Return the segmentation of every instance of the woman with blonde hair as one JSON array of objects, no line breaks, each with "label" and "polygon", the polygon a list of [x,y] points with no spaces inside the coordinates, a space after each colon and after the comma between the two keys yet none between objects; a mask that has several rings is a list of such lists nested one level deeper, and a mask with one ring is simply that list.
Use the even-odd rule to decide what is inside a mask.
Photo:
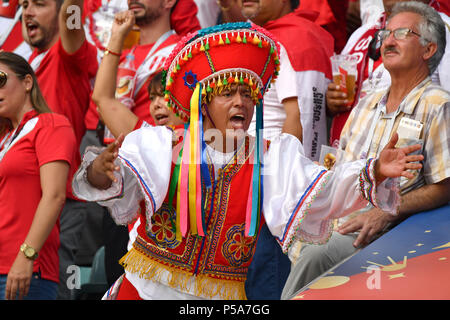
[{"label": "woman with blonde hair", "polygon": [[73,130],[68,120],[63,116],[51,112],[40,91],[35,74],[27,62],[18,55],[8,52],[0,52],[0,226],[0,242],[2,246],[0,253],[0,299],[56,299],[59,268],[58,250],[59,244],[59,232],[57,221],[66,197],[67,181],[69,170],[76,152],[76,144]]}]

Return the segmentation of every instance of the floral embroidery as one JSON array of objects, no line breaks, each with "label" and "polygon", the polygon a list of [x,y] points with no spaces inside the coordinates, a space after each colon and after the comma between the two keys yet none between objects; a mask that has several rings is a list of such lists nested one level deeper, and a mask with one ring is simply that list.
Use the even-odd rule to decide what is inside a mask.
[{"label": "floral embroidery", "polygon": [[240,224],[232,227],[227,231],[226,236],[226,240],[223,245],[223,255],[232,266],[239,266],[247,262],[251,259],[253,248],[255,242],[253,237],[245,237],[244,234],[245,228],[245,224]]},{"label": "floral embroidery", "polygon": [[167,204],[163,204],[161,208],[152,216],[152,225],[148,231],[148,236],[154,240],[158,245],[164,248],[176,248],[181,242],[176,240],[176,235],[174,221],[175,212],[173,208],[170,208]]},{"label": "floral embroidery", "polygon": [[[179,280],[178,275],[196,274],[196,278],[202,288],[207,288],[204,284],[205,279],[225,279],[229,282],[244,283],[252,254],[255,249],[254,243],[257,239],[244,239],[244,219],[238,210],[227,211],[229,203],[229,192],[232,180],[252,154],[254,146],[254,138],[249,137],[229,162],[222,169],[211,191],[204,194],[207,208],[207,237],[198,237],[189,233],[187,237],[182,239],[181,244],[169,239],[170,223],[167,215],[162,215],[163,211],[168,211],[168,205],[165,201],[162,207],[152,216],[151,223],[147,222],[145,235],[139,235],[133,245],[133,252],[122,258],[121,263],[131,272],[140,272],[147,277],[149,268],[154,264],[163,265],[174,277],[174,284]],[[227,239],[226,232],[237,225],[240,235],[234,236],[229,231]],[[239,185],[243,182],[248,182],[243,174],[234,184]],[[224,251],[224,245],[236,244],[243,242],[243,246],[238,245]],[[210,176],[214,177],[211,162],[208,157],[208,166],[210,170]],[[170,216],[175,225],[176,220],[176,213],[171,211]],[[225,257],[224,252],[229,255],[234,264],[230,263]],[[147,278],[158,279],[159,275],[155,273]],[[179,287],[186,286],[185,281]],[[171,230],[175,233],[175,226]],[[168,246],[172,242],[174,247]],[[212,288],[218,288],[215,284]]]},{"label": "floral embroidery", "polygon": [[376,196],[375,192],[376,190],[374,174],[374,167],[375,159],[371,158],[367,160],[366,165],[361,171],[359,177],[359,185],[362,196],[374,206],[376,206]]}]

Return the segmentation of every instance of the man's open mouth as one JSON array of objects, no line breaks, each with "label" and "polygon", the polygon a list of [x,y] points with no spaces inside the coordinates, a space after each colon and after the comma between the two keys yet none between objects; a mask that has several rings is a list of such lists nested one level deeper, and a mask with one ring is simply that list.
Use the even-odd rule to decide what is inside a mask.
[{"label": "man's open mouth", "polygon": [[36,35],[38,28],[39,30],[39,25],[36,23],[32,21],[30,21],[26,23],[27,32],[29,37],[33,37]]},{"label": "man's open mouth", "polygon": [[244,129],[244,125],[246,120],[246,117],[242,114],[236,114],[238,115],[233,115],[230,119],[231,124],[234,129]]}]

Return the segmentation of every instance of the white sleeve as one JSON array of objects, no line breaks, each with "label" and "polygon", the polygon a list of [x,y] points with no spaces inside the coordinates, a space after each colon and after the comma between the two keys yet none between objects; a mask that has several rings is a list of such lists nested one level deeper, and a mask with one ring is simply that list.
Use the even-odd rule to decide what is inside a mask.
[{"label": "white sleeve", "polygon": [[292,97],[297,97],[298,104],[303,132],[303,145],[306,156],[314,161],[319,159],[320,148],[322,144],[327,144],[326,109],[325,100],[325,95],[328,84],[331,80],[326,78],[325,74],[321,72],[312,70],[298,72],[294,70],[291,64],[286,51],[281,45],[280,58],[281,63],[279,76],[275,82],[275,86],[280,104],[285,99]]},{"label": "white sleeve", "polygon": [[97,203],[108,208],[111,215],[116,224],[125,225],[134,219],[138,211],[139,205],[139,201],[142,200],[142,195],[132,173],[117,159],[115,163],[119,166],[120,170],[114,173],[118,182],[113,182],[110,188],[104,190],[98,189],[90,185],[86,178],[87,172],[87,168],[94,160],[98,156],[102,150],[96,147],[88,147],[83,157],[82,164],[75,174],[72,181],[72,187],[74,195],[83,200]]},{"label": "white sleeve", "polygon": [[296,73],[291,64],[286,50],[280,43],[280,70],[277,79],[274,83],[276,90],[278,98],[278,102],[281,103],[284,99],[298,96],[300,91],[298,89],[295,81],[292,80],[296,77]]},{"label": "white sleeve", "polygon": [[198,9],[197,14],[197,18],[199,21],[201,28],[205,28],[213,26],[217,24],[217,20],[221,10],[220,9],[218,4],[216,1],[198,0],[194,0],[195,3]]},{"label": "white sleeve", "polygon": [[375,185],[373,159],[369,161],[362,160],[340,164],[332,171],[328,171],[314,163],[304,156],[302,145],[296,138],[287,134],[283,134],[272,142],[264,157],[264,163],[263,188],[264,192],[263,203],[263,209],[265,220],[271,232],[278,240],[284,252],[287,252],[291,244],[297,240],[313,243],[325,243],[331,234],[333,219],[344,216],[367,205],[367,201],[396,215],[399,200],[398,189],[388,184]]},{"label": "white sleeve", "polygon": [[149,223],[151,217],[161,206],[167,194],[170,181],[172,154],[172,131],[164,126],[159,126],[155,127],[143,127],[127,135],[122,146],[119,151],[119,158],[124,166],[128,168],[134,177],[146,203],[146,210],[147,222]]},{"label": "white sleeve", "polygon": [[116,174],[117,181],[108,190],[99,190],[91,186],[85,177],[86,168],[96,155],[92,154],[86,154],[82,165],[74,177],[73,186],[75,195],[81,199],[98,202],[100,205],[108,207],[113,218],[118,224],[126,224],[134,219],[139,208],[139,202],[145,199],[147,221],[149,221],[153,213],[160,208],[166,196],[170,180],[172,153],[172,131],[164,127],[144,127],[128,134],[119,150],[119,156],[116,162],[120,169]]},{"label": "white sleeve", "polygon": [[300,111],[303,137],[303,146],[306,157],[315,161],[319,160],[321,145],[328,145],[326,110],[326,101],[325,96],[328,84],[331,80],[327,79],[324,73],[317,71],[304,71],[296,73],[296,79],[299,92],[298,99],[298,103]]}]

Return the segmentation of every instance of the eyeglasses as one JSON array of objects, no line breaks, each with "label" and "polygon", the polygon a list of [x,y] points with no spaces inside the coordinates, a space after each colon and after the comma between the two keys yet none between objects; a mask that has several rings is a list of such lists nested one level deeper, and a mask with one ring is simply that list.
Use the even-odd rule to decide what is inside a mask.
[{"label": "eyeglasses", "polygon": [[412,30],[408,28],[399,28],[394,30],[390,30],[384,29],[385,30],[380,30],[378,34],[380,40],[383,41],[387,39],[391,33],[392,33],[395,39],[398,40],[402,40],[406,39],[407,35],[410,33],[415,35],[419,37],[421,37],[421,35]]},{"label": "eyeglasses", "polygon": [[6,72],[2,71],[0,71],[0,88],[1,88],[6,84],[8,75],[7,74]]}]

